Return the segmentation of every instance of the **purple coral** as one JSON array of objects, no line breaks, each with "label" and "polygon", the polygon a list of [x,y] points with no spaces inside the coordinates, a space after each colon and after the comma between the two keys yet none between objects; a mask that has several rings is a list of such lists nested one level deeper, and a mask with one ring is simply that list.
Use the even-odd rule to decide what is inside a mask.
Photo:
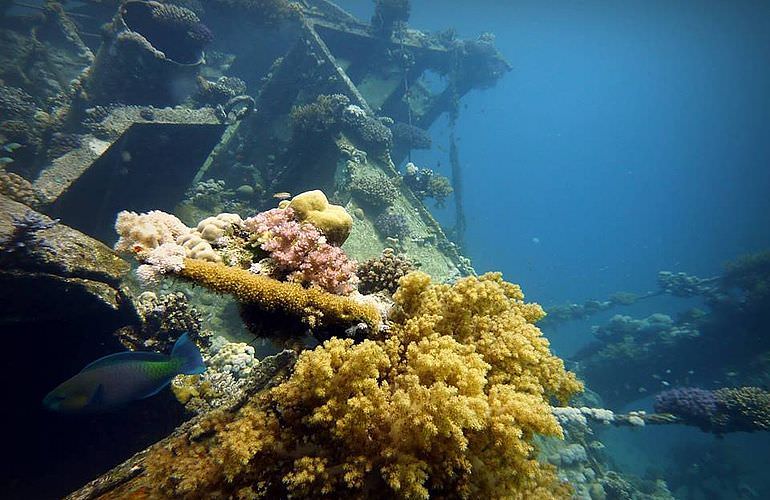
[{"label": "purple coral", "polygon": [[384,237],[401,238],[409,236],[410,232],[408,223],[405,216],[396,212],[388,210],[379,215],[374,222],[376,228]]},{"label": "purple coral", "polygon": [[243,225],[260,241],[260,248],[268,252],[280,271],[287,274],[288,280],[308,285],[316,285],[330,292],[338,294],[349,294],[353,290],[356,266],[341,249],[328,243],[320,231],[311,224],[296,222],[292,208],[272,209],[245,220]]},{"label": "purple coral", "polygon": [[654,406],[655,411],[659,413],[670,413],[680,418],[685,422],[703,427],[709,427],[712,418],[717,411],[717,398],[713,391],[696,388],[684,387],[686,388],[677,388],[665,391],[657,395],[655,399]]}]

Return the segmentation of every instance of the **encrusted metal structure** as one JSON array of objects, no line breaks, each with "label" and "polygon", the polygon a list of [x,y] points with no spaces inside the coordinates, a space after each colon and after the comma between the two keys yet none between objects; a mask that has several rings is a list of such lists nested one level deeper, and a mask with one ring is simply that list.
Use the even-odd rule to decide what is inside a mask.
[{"label": "encrusted metal structure", "polygon": [[[371,146],[348,130],[299,140],[292,134],[291,111],[324,95],[342,95],[369,120],[427,129],[443,113],[456,113],[458,100],[471,89],[489,86],[510,69],[487,35],[471,41],[457,39],[451,31],[432,36],[398,23],[392,30],[377,30],[326,0],[309,0],[292,4],[288,11],[264,12],[245,3],[213,1],[200,16],[217,34],[207,51],[212,64],[179,64],[160,49],[180,40],[161,37],[180,17],[191,23],[198,18],[150,0],[126,0],[109,11],[104,2],[92,3],[68,13],[58,3],[49,1],[42,9],[69,38],[73,59],[83,67],[80,76],[57,97],[45,134],[77,135],[72,148],[56,158],[42,152],[23,165],[12,165],[40,191],[43,210],[109,243],[113,216],[118,209],[171,209],[183,200],[185,192],[196,181],[227,176],[233,165],[254,169],[262,184],[253,208],[268,208],[272,192],[321,188],[356,214],[357,237],[349,242],[346,251],[361,259],[376,255],[386,246],[398,246],[424,264],[424,269],[441,279],[474,272],[417,197],[403,184],[393,208],[407,220],[411,231],[396,242],[378,235],[371,224],[378,212],[357,202],[346,187],[351,167],[362,173],[378,171],[397,181],[397,167],[408,155],[410,146],[391,142],[385,149]],[[245,82],[256,101],[256,113],[228,114],[221,104],[199,101],[188,83],[197,74],[201,83],[235,77]],[[164,90],[143,98],[122,81]],[[101,40],[93,40],[97,22],[108,21],[112,27]],[[180,67],[186,83],[172,92],[175,65]],[[148,56],[163,54],[162,64],[142,64]],[[37,40],[42,46],[55,45],[53,40]],[[429,80],[441,82],[436,90]]]}]

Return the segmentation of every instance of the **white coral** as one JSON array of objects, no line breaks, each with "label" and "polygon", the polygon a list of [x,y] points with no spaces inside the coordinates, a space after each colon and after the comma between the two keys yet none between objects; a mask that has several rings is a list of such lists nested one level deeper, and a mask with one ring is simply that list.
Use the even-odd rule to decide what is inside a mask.
[{"label": "white coral", "polygon": [[120,237],[114,249],[119,252],[132,252],[136,254],[142,254],[158,247],[166,243],[175,243],[176,239],[192,231],[176,217],[170,214],[160,211],[151,211],[147,213],[140,214],[128,211],[121,211],[116,218],[115,229]]},{"label": "white coral", "polygon": [[187,257],[194,259],[210,261],[211,262],[221,262],[221,257],[213,248],[210,243],[203,238],[197,231],[193,231],[177,239],[176,244],[182,246],[186,251]]},{"label": "white coral", "polygon": [[181,246],[174,243],[165,243],[150,251],[145,255],[144,264],[140,265],[136,272],[140,280],[147,285],[152,285],[157,283],[160,275],[179,272],[184,266],[184,259],[187,254],[186,250]]},{"label": "white coral", "polygon": [[237,379],[244,378],[248,376],[252,371],[254,367],[258,365],[258,361],[255,357],[255,351],[253,347],[245,343],[226,342],[219,348],[209,361],[210,367],[217,371],[230,373]]},{"label": "white coral", "polygon": [[209,217],[201,221],[197,226],[197,231],[203,239],[207,240],[209,243],[213,243],[217,240],[225,236],[227,232],[233,225],[242,226],[243,221],[239,215],[230,213],[222,213],[214,217]]}]

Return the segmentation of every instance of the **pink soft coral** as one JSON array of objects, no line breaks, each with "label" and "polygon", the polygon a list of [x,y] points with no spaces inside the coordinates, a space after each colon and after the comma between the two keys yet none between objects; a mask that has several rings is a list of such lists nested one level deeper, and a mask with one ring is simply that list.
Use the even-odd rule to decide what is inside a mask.
[{"label": "pink soft coral", "polygon": [[316,285],[330,292],[338,294],[349,294],[354,289],[356,266],[340,248],[329,244],[321,232],[311,224],[297,222],[291,209],[272,209],[245,220],[244,225],[256,238],[262,249],[270,253],[271,258],[281,271],[288,273],[289,280],[307,285]]}]

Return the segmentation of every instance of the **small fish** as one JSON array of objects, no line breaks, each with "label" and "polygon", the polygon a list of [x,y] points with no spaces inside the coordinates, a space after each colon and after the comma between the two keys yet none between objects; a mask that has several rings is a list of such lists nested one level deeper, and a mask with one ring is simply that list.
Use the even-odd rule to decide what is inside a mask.
[{"label": "small fish", "polygon": [[273,194],[273,198],[280,200],[284,200],[290,198],[291,198],[291,194],[288,192],[278,192]]},{"label": "small fish", "polygon": [[79,373],[61,384],[44,397],[43,405],[50,410],[65,413],[89,413],[109,410],[134,400],[143,399],[157,394],[178,374],[201,374],[207,369],[197,347],[185,333],[176,342],[170,356],[152,352],[122,352],[103,357],[89,364]]},{"label": "small fish", "polygon": [[8,157],[0,157],[0,166],[5,165],[7,165],[14,162],[14,161],[12,158]]},{"label": "small fish", "polygon": [[3,145],[3,149],[7,152],[12,153],[17,149],[22,147],[22,145],[18,143],[14,142]]}]

